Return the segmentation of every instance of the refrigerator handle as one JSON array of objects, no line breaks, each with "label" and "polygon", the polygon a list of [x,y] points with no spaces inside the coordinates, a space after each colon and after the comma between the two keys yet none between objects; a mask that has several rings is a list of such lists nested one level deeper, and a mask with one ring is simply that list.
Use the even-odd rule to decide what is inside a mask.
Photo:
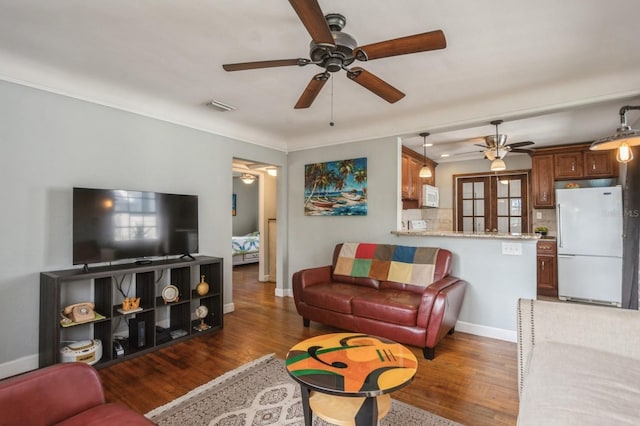
[{"label": "refrigerator handle", "polygon": [[559,202],[557,205],[557,225],[558,229],[557,230],[558,246],[559,248],[563,248],[563,242],[562,235],[563,233],[561,209],[561,205]]}]

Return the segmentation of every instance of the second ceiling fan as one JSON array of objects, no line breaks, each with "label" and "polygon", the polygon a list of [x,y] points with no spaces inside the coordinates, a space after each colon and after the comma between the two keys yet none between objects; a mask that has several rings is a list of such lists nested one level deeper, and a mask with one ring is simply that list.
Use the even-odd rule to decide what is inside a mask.
[{"label": "second ceiling fan", "polygon": [[490,124],[495,126],[495,135],[489,135],[484,137],[485,141],[485,144],[474,144],[477,146],[485,148],[483,152],[485,157],[486,158],[492,161],[496,159],[502,159],[507,153],[511,152],[528,153],[533,150],[524,148],[522,147],[532,145],[535,143],[531,141],[514,142],[516,143],[507,144],[507,135],[498,133],[498,126],[503,123],[503,120],[495,120],[490,122]]},{"label": "second ceiling fan", "polygon": [[325,70],[313,76],[295,106],[296,109],[309,108],[332,73],[345,69],[347,77],[389,102],[394,103],[403,98],[405,94],[380,78],[360,67],[348,68],[355,60],[364,61],[446,48],[446,40],[443,32],[439,30],[403,37],[362,46],[358,46],[354,37],[342,31],[347,21],[343,15],[335,13],[324,15],[317,0],[288,0],[311,37],[309,58],[300,58],[224,64],[223,69],[227,71],[234,71],[298,65],[302,66],[314,64]]}]

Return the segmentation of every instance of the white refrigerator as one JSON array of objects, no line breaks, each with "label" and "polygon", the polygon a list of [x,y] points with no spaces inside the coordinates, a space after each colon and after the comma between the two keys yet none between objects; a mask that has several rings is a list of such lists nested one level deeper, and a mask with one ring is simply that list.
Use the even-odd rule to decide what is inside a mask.
[{"label": "white refrigerator", "polygon": [[558,294],[560,299],[621,306],[622,296],[622,271],[623,217],[622,194],[620,186],[606,187],[562,189],[556,190],[557,241],[558,259]]}]

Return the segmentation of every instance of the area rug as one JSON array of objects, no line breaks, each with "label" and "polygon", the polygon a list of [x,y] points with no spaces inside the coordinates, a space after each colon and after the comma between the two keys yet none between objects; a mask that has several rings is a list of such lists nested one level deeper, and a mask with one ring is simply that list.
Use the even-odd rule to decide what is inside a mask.
[{"label": "area rug", "polygon": [[[197,388],[177,399],[146,414],[146,417],[161,426],[180,425],[238,426],[243,425],[261,426],[268,425],[304,426],[304,420],[299,386],[287,373],[283,361],[270,354],[244,365],[217,378]],[[380,425],[454,426],[459,424],[393,399],[391,411],[381,420]],[[314,416],[313,426],[326,426],[330,424]]]}]

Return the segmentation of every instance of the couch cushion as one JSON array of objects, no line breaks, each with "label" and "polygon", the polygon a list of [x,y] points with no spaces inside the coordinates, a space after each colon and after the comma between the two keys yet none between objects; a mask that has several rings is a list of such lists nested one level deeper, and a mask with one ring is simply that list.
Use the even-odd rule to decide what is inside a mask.
[{"label": "couch cushion", "polygon": [[343,243],[335,263],[333,271],[334,275],[352,277],[365,277],[375,279],[379,281],[389,281],[426,287],[433,282],[436,261],[439,249],[431,247],[417,247],[368,243]]},{"label": "couch cushion", "polygon": [[640,368],[637,360],[606,352],[573,345],[544,341],[536,344],[532,351],[521,397],[518,420],[519,426],[534,425],[637,425],[640,418]]},{"label": "couch cushion", "polygon": [[415,326],[418,308],[421,299],[421,295],[408,291],[389,289],[379,290],[372,294],[367,294],[365,297],[359,296],[354,297],[351,303],[354,316],[363,317],[406,326]]},{"label": "couch cushion", "polygon": [[306,287],[304,291],[303,299],[306,304],[320,308],[327,309],[336,312],[348,314],[352,314],[352,307],[351,302],[354,297],[365,295],[369,296],[378,292],[376,289],[343,283],[333,283],[318,284]]}]

